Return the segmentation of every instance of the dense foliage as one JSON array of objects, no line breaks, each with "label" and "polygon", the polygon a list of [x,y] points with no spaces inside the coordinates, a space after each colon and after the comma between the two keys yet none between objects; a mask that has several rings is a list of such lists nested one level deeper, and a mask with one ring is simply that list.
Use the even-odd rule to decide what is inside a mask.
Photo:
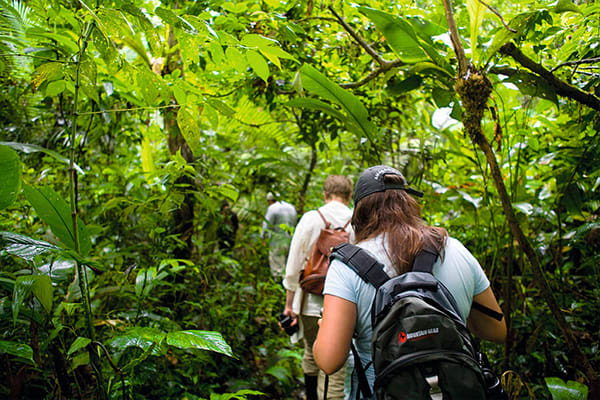
[{"label": "dense foliage", "polygon": [[[600,5],[596,1],[455,2],[451,15],[448,2],[375,0],[368,2],[261,1],[81,0],[0,0],[0,377],[0,398],[255,398],[298,398],[300,349],[289,344],[274,319],[283,306],[284,290],[269,274],[266,243],[259,236],[268,190],[293,203],[300,213],[320,204],[322,180],[330,173],[358,176],[363,167],[385,162],[402,170],[412,185],[425,192],[424,213],[429,223],[444,226],[473,252],[487,272],[510,326],[507,346],[484,345],[497,370],[505,371],[504,383],[512,399],[581,398],[598,394],[600,263]],[[224,224],[223,201],[228,201],[241,223],[232,252],[219,246],[216,233]]]}]

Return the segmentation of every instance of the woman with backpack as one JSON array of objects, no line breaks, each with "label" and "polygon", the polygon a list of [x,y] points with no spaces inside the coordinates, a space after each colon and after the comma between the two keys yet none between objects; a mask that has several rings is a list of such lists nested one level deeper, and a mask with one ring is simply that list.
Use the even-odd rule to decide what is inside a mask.
[{"label": "woman with backpack", "polygon": [[[459,241],[449,236],[445,229],[426,225],[421,216],[420,206],[412,196],[422,194],[408,187],[406,180],[400,172],[387,166],[377,166],[366,169],[361,175],[356,185],[354,195],[354,210],[352,221],[357,246],[378,261],[389,278],[394,278],[411,270],[418,254],[427,249],[440,255],[433,264],[432,275],[449,291],[455,302],[458,325],[467,324],[471,332],[479,338],[502,343],[506,337],[506,326],[496,299],[490,287],[489,281],[476,259]],[[351,399],[360,399],[366,396],[359,394],[357,368],[362,366],[372,392],[375,380],[375,373],[372,363],[372,342],[373,333],[371,308],[377,289],[358,275],[356,271],[338,259],[331,261],[325,284],[323,314],[319,332],[313,348],[315,360],[322,370],[330,374],[342,367],[350,351],[353,336],[356,347],[355,367],[352,379]],[[411,332],[400,332],[393,340],[416,343],[421,339],[438,335],[436,327],[426,330]],[[499,320],[471,306],[475,302],[500,316]]]}]

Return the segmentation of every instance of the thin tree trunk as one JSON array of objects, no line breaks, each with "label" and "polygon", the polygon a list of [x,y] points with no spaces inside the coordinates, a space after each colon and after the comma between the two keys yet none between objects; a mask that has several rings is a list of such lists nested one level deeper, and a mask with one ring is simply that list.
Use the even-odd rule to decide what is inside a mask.
[{"label": "thin tree trunk", "polygon": [[582,369],[589,381],[592,391],[591,399],[596,397],[599,383],[597,374],[590,362],[579,346],[558,305],[538,259],[536,253],[523,232],[517,219],[493,150],[482,129],[481,122],[487,101],[492,91],[492,84],[483,74],[471,68],[470,72],[464,68],[466,61],[452,12],[452,6],[450,0],[444,0],[445,9],[455,48],[455,52],[459,60],[460,71],[455,88],[461,99],[465,112],[463,119],[464,129],[471,139],[482,151],[485,155],[506,217],[513,236],[518,242],[529,261],[537,283],[563,336],[575,365]]},{"label": "thin tree trunk", "polygon": [[298,214],[301,215],[304,213],[304,209],[306,197],[306,193],[316,165],[317,161],[317,154],[316,143],[311,143],[311,159],[308,170],[306,173],[301,191],[299,195],[298,208]]}]

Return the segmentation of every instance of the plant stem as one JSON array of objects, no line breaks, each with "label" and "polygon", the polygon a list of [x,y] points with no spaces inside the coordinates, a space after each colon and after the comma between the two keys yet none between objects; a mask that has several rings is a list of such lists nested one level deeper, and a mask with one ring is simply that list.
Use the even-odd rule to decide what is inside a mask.
[{"label": "plant stem", "polygon": [[[88,45],[89,39],[96,23],[92,22],[87,25],[83,36],[79,41],[80,45],[76,63],[75,86],[73,101],[72,119],[70,137],[69,165],[70,175],[69,183],[70,189],[70,203],[74,243],[76,252],[81,255],[81,247],[78,229],[78,214],[77,199],[78,195],[77,184],[77,175],[75,167],[76,145],[76,138],[78,118],[78,106],[80,83],[81,63]],[[78,261],[76,261],[76,266],[80,290],[86,318],[86,324],[88,336],[92,341],[96,340],[89,295],[89,288],[83,265]],[[90,358],[93,368],[97,375],[101,398],[105,398],[104,383],[101,368],[96,351],[92,349],[90,351]]]}]

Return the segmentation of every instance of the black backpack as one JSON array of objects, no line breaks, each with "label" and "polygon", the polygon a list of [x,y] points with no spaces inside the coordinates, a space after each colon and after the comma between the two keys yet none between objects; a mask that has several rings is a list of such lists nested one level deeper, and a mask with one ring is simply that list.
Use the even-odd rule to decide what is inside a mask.
[{"label": "black backpack", "polygon": [[[461,319],[454,298],[447,288],[433,276],[432,269],[438,255],[434,250],[423,250],[415,258],[412,271],[390,279],[383,269],[383,265],[370,256],[365,250],[351,244],[342,244],[334,249],[331,257],[339,259],[355,271],[359,277],[377,289],[371,311],[373,332],[372,343],[372,355],[375,374],[374,394],[377,399],[429,400],[436,387],[445,400],[507,398],[496,376],[488,369],[481,366],[478,345]],[[352,344],[361,398],[366,399],[374,398],[364,373],[368,366],[363,366]],[[486,309],[485,313],[501,321],[502,315],[481,305],[477,305]],[[493,385],[492,391],[501,392],[498,398],[489,391]]]}]

